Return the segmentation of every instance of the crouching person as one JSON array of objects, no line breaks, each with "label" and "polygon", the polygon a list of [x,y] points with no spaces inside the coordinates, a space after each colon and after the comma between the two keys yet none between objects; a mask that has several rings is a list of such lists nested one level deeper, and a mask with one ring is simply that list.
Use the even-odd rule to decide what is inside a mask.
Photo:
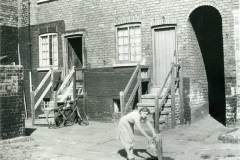
[{"label": "crouching person", "polygon": [[134,160],[133,148],[134,132],[134,126],[136,126],[139,130],[148,140],[149,142],[152,138],[152,137],[147,134],[143,128],[141,124],[142,123],[146,123],[150,130],[151,130],[152,134],[153,137],[156,137],[156,134],[153,127],[149,121],[148,121],[147,117],[150,112],[148,108],[142,108],[139,110],[135,110],[127,114],[122,117],[121,118],[119,122],[118,129],[119,130],[118,137],[125,149],[127,154],[127,159],[130,160]]}]

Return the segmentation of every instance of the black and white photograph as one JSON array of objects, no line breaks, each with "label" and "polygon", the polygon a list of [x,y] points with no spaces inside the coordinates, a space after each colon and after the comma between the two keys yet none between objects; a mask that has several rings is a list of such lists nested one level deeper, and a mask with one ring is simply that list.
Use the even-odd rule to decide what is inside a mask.
[{"label": "black and white photograph", "polygon": [[0,0],[0,160],[240,160],[240,4],[240,0]]}]

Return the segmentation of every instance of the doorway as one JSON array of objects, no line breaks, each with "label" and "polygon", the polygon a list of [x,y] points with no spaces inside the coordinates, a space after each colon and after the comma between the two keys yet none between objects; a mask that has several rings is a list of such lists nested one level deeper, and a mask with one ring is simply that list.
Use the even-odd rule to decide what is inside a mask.
[{"label": "doorway", "polygon": [[200,6],[191,13],[189,19],[191,23],[197,38],[200,48],[205,66],[208,84],[209,111],[210,115],[220,122],[225,125],[226,123],[225,91],[224,67],[223,43],[222,30],[222,19],[220,14],[217,9],[211,6]]},{"label": "doorway", "polygon": [[83,66],[83,55],[82,36],[72,36],[67,38],[67,48],[68,66],[68,70],[70,70],[74,65],[77,68],[82,68]]},{"label": "doorway", "polygon": [[153,87],[156,88],[161,88],[171,68],[171,65],[174,61],[175,63],[175,51],[176,47],[175,32],[175,27],[161,27],[159,28],[154,28],[153,31],[153,52],[154,50],[153,59]]}]

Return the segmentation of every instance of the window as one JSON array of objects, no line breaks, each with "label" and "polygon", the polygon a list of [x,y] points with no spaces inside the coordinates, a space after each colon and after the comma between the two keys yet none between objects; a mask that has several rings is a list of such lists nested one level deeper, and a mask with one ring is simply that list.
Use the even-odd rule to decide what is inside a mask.
[{"label": "window", "polygon": [[51,34],[47,34],[41,35],[39,37],[39,67],[42,68],[47,68],[52,67],[57,68],[58,66],[58,40],[56,32]]},{"label": "window", "polygon": [[117,49],[118,61],[121,62],[136,62],[140,61],[142,57],[141,50],[141,30],[139,25],[132,25],[128,26],[122,26],[117,28]]}]

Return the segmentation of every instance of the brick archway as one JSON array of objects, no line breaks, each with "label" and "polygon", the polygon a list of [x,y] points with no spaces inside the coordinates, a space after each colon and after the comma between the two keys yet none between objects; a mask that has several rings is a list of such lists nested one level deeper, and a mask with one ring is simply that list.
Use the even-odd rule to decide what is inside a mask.
[{"label": "brick archway", "polygon": [[222,18],[219,12],[216,8],[209,5],[205,5],[199,7],[192,11],[189,17],[190,23],[191,21],[192,26],[197,38],[202,55],[205,67],[207,77],[208,85],[209,112],[211,116],[226,126],[226,119],[225,90],[224,66],[223,42],[222,31]]}]

